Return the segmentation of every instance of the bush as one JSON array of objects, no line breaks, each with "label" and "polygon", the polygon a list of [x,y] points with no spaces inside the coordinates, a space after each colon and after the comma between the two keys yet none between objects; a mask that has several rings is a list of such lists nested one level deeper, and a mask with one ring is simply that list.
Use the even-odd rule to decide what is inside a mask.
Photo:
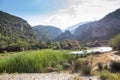
[{"label": "bush", "polygon": [[74,63],[73,68],[74,66],[74,72],[79,72],[82,67],[82,61],[80,60],[75,60]]},{"label": "bush", "polygon": [[120,72],[120,62],[118,61],[112,61],[110,65],[111,71],[114,72]]},{"label": "bush", "polygon": [[109,42],[112,47],[116,50],[120,50],[120,34],[118,34],[118,35],[113,37],[110,41],[111,42]]},{"label": "bush", "polygon": [[100,79],[103,80],[120,80],[120,74],[114,74],[107,71],[102,71],[100,74]]},{"label": "bush", "polygon": [[98,65],[98,69],[101,70],[103,69],[103,65],[100,61],[97,65]]},{"label": "bush", "polygon": [[77,50],[81,49],[81,45],[79,41],[73,40],[65,40],[61,42],[61,47],[62,49],[71,50]]},{"label": "bush", "polygon": [[56,71],[59,72],[63,70],[63,66],[59,64],[57,64],[56,67]]},{"label": "bush", "polygon": [[100,78],[101,80],[105,80],[109,78],[109,77],[106,73],[102,73],[101,75],[100,73]]},{"label": "bush", "polygon": [[78,72],[83,71],[81,70],[85,67],[84,66],[88,65],[88,61],[84,59],[77,59],[73,61],[72,68],[73,72]]},{"label": "bush", "polygon": [[83,71],[82,70],[83,75],[87,75],[85,76],[91,75],[91,70],[92,70],[91,66],[87,65],[82,69]]},{"label": "bush", "polygon": [[91,75],[91,70],[92,68],[90,64],[89,66],[89,61],[88,61],[85,59],[78,59],[74,60],[74,65],[73,63],[72,68],[73,72],[80,72],[84,75]]}]

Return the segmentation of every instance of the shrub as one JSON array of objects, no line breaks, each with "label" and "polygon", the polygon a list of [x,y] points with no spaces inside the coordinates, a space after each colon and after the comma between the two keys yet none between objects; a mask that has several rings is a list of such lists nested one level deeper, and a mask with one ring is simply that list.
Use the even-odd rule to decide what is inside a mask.
[{"label": "shrub", "polygon": [[110,65],[111,71],[114,72],[120,72],[120,62],[118,61],[112,61]]},{"label": "shrub", "polygon": [[91,70],[92,68],[90,64],[89,66],[89,61],[85,59],[77,59],[75,60],[74,61],[74,65],[73,63],[72,68],[73,72],[82,72],[83,75],[91,75]]},{"label": "shrub", "polygon": [[56,71],[59,72],[63,70],[63,66],[59,64],[57,64],[56,67]]},{"label": "shrub", "polygon": [[74,66],[74,72],[79,72],[82,67],[82,61],[80,60],[75,60],[74,63],[73,68]]},{"label": "shrub", "polygon": [[84,66],[88,65],[88,61],[84,59],[76,59],[73,61],[72,68],[73,72],[78,72],[83,71],[81,70],[85,67]]},{"label": "shrub", "polygon": [[102,73],[101,75],[100,73],[100,78],[101,80],[105,80],[109,78],[109,77],[106,73]]},{"label": "shrub", "polygon": [[103,80],[119,80],[120,79],[120,75],[114,74],[107,71],[102,71],[100,74],[100,79]]},{"label": "shrub", "polygon": [[103,65],[100,61],[97,65],[98,65],[98,69],[101,70],[103,69]]},{"label": "shrub", "polygon": [[113,37],[109,42],[111,46],[115,49],[119,50],[120,48],[120,34],[118,34],[118,35]]},{"label": "shrub", "polygon": [[81,49],[81,45],[79,41],[73,40],[65,40],[61,42],[61,47],[62,49],[71,50],[69,49],[73,50],[77,50]]},{"label": "shrub", "polygon": [[71,69],[71,64],[67,63],[64,63],[63,65],[63,69]]},{"label": "shrub", "polygon": [[87,65],[82,69],[82,71],[83,75],[87,75],[85,76],[91,75],[91,68],[92,70],[91,66]]}]

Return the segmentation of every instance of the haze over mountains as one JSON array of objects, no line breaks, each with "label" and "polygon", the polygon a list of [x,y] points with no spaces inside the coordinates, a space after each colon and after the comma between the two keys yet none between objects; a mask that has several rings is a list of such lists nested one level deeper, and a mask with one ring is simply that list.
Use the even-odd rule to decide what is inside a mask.
[{"label": "haze over mountains", "polygon": [[[24,20],[18,17],[13,16],[4,12],[0,11],[0,27],[1,33],[0,31],[0,36],[5,36],[12,39],[13,42],[14,40],[19,38],[19,39],[24,41],[24,40],[26,41],[35,39],[35,35],[38,39],[45,41],[49,39],[53,40],[54,41],[62,41],[66,39],[73,39],[78,40],[84,42],[86,42],[98,40],[107,40],[120,33],[120,9],[118,9],[115,11],[110,13],[103,18],[97,21],[90,22],[86,22],[80,23],[71,27],[67,28],[65,32],[62,32],[59,28],[52,26],[46,26],[40,25],[32,27]],[[6,41],[8,40],[4,37]]]},{"label": "haze over mountains", "polygon": [[70,34],[74,34],[76,29],[77,28],[81,25],[86,24],[91,22],[92,21],[87,21],[85,22],[81,22],[77,24],[67,28],[66,30],[70,31],[72,33]]}]

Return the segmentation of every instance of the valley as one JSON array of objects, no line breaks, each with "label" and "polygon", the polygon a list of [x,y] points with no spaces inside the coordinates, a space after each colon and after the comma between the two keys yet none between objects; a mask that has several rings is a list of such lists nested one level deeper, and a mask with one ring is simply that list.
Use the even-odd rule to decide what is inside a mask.
[{"label": "valley", "polygon": [[[49,3],[45,6],[39,5],[39,9],[43,8],[41,10],[33,9],[33,10],[42,11],[38,14],[30,11],[32,9],[24,10],[31,5],[25,4],[28,6],[25,8],[20,10],[23,12],[29,11],[26,16],[22,13],[23,16],[19,17],[15,14],[18,12],[13,12],[0,9],[0,80],[120,80],[120,8],[115,8],[115,10],[106,10],[106,14],[101,18],[96,20],[92,18],[99,16],[102,12],[97,15],[97,13],[93,16],[94,12],[90,14],[85,15],[83,14],[84,10],[79,10],[82,12],[73,12],[79,7],[74,5],[77,3],[72,2],[68,4],[65,4],[65,6],[75,3],[72,7],[68,6],[70,10],[56,10],[58,7],[51,8],[52,5],[58,3],[56,2],[49,6],[48,7]],[[55,11],[50,13],[46,11],[48,15],[44,15],[46,14],[41,12],[48,9]],[[89,19],[87,19],[88,15],[93,17]],[[81,5],[88,5],[88,3],[86,4],[82,3]],[[86,19],[81,18],[85,16]],[[68,1],[74,1],[72,0],[65,0]],[[62,30],[65,25],[64,31]],[[37,6],[37,3],[33,4]],[[72,24],[76,22],[78,24]],[[30,25],[34,23],[36,25]],[[34,5],[30,8],[35,7]],[[84,11],[89,11],[88,9]],[[29,14],[34,14],[32,16]],[[81,0],[79,1],[84,2],[82,0]],[[45,1],[41,1],[41,3]],[[0,7],[0,8],[4,7],[4,6]],[[20,13],[22,12],[17,11]],[[82,13],[82,15],[79,14]],[[60,7],[63,5],[59,6]],[[0,5],[1,6],[1,2]]]}]

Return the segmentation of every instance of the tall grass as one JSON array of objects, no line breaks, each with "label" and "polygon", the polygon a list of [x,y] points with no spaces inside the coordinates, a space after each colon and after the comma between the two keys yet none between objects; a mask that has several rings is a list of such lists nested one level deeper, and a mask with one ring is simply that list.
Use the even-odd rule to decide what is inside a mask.
[{"label": "tall grass", "polygon": [[38,51],[33,51],[19,52],[14,55],[13,55],[9,57],[0,58],[0,73],[4,72],[11,73],[17,72],[22,73],[26,72],[24,73],[40,72],[47,72],[47,67],[53,66],[51,67],[55,68],[57,66],[55,65],[61,64],[68,61],[68,60],[72,58],[72,55],[68,54],[65,54],[69,52],[68,51],[52,50],[36,50]]}]

